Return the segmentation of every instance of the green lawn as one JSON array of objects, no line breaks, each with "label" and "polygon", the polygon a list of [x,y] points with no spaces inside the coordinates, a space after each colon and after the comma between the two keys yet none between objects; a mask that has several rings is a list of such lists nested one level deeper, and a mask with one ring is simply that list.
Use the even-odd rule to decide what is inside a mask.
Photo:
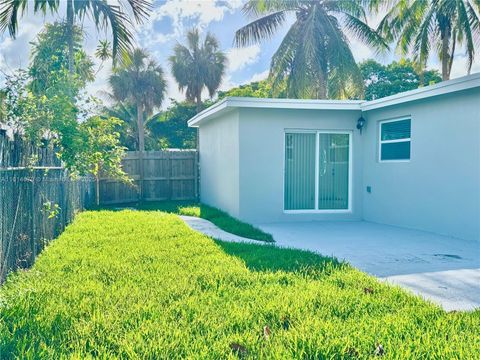
[{"label": "green lawn", "polygon": [[264,232],[261,230],[247,223],[243,222],[216,208],[202,204],[186,202],[163,201],[165,202],[150,202],[142,203],[136,207],[143,210],[158,210],[175,214],[199,217],[210,221],[227,232],[251,239],[268,242],[274,242],[272,235]]},{"label": "green lawn", "polygon": [[[101,211],[80,213],[72,225],[40,255],[33,268],[10,276],[0,291],[0,358],[34,359],[93,358],[171,359],[179,358],[217,359],[232,358],[324,359],[373,358],[378,343],[385,349],[383,358],[396,359],[446,358],[451,359],[477,359],[480,346],[480,311],[472,313],[448,313],[397,288],[389,287],[369,276],[331,258],[326,258],[307,252],[277,249],[272,245],[254,245],[217,242],[189,229],[177,216],[156,211]],[[264,326],[269,328],[270,336],[264,336]]]}]

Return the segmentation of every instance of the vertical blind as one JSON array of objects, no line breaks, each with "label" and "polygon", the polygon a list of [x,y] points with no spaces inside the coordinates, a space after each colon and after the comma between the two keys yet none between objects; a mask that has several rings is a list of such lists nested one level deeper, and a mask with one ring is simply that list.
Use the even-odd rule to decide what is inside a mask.
[{"label": "vertical blind", "polygon": [[285,210],[330,210],[349,209],[349,173],[350,139],[349,134],[343,134],[315,133],[311,132],[301,133],[285,133],[285,181],[284,198]]},{"label": "vertical blind", "polygon": [[315,167],[316,157],[315,153],[316,137],[316,133],[291,133],[286,134],[285,145],[285,182],[284,201],[286,210],[306,210],[315,208]]},{"label": "vertical blind", "polygon": [[331,209],[348,209],[349,151],[349,134],[327,134],[321,133],[319,136],[320,157],[319,155],[319,170],[318,205],[318,209],[326,210]]}]

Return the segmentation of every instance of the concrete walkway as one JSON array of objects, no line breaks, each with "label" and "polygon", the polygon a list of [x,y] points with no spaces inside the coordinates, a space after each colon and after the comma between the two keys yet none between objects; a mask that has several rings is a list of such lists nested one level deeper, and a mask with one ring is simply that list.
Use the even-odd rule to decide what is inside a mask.
[{"label": "concrete walkway", "polygon": [[221,229],[211,222],[207,220],[201,218],[182,215],[178,216],[183,220],[193,229],[215,239],[231,242],[242,242],[253,243],[262,245],[267,244],[273,244],[246,238],[232,234]]},{"label": "concrete walkway", "polygon": [[[365,222],[306,222],[304,223],[258,224],[261,229],[273,235],[277,246],[303,249],[337,257],[338,259],[345,260],[354,266],[375,276],[384,281],[401,286],[440,305],[446,310],[472,310],[480,307],[480,246],[478,242],[461,240],[425,232]],[[194,229],[214,238],[226,241],[253,243],[263,245],[268,243],[248,239],[225,232],[207,220],[194,217],[180,216],[184,221]]]}]

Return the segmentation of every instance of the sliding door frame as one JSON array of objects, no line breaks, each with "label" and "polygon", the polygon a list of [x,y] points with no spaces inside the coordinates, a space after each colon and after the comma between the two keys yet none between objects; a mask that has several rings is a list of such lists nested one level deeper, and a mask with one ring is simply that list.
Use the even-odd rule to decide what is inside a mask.
[{"label": "sliding door frame", "polygon": [[[285,129],[283,137],[283,178],[282,182],[283,188],[283,212],[287,214],[309,214],[316,213],[320,214],[347,213],[352,213],[352,194],[353,186],[352,182],[353,176],[353,131],[349,130],[341,130],[297,129]],[[315,159],[315,209],[285,210],[285,193],[286,161],[286,139],[287,135],[292,133],[299,133],[316,134]],[[348,176],[348,209],[318,209],[319,183],[319,178],[320,142],[320,134],[344,134],[349,136],[349,153]]]}]

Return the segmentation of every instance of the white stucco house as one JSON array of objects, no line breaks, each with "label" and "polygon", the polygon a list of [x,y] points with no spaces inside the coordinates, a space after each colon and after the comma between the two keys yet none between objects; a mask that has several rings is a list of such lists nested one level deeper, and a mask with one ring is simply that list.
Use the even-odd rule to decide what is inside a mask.
[{"label": "white stucco house", "polygon": [[471,240],[480,240],[480,73],[467,76],[373,101],[296,100],[290,99],[225,98],[188,121],[189,126],[199,128],[200,183],[201,202],[224,210],[242,220],[253,223],[336,220],[362,220],[433,232],[439,234]]}]

